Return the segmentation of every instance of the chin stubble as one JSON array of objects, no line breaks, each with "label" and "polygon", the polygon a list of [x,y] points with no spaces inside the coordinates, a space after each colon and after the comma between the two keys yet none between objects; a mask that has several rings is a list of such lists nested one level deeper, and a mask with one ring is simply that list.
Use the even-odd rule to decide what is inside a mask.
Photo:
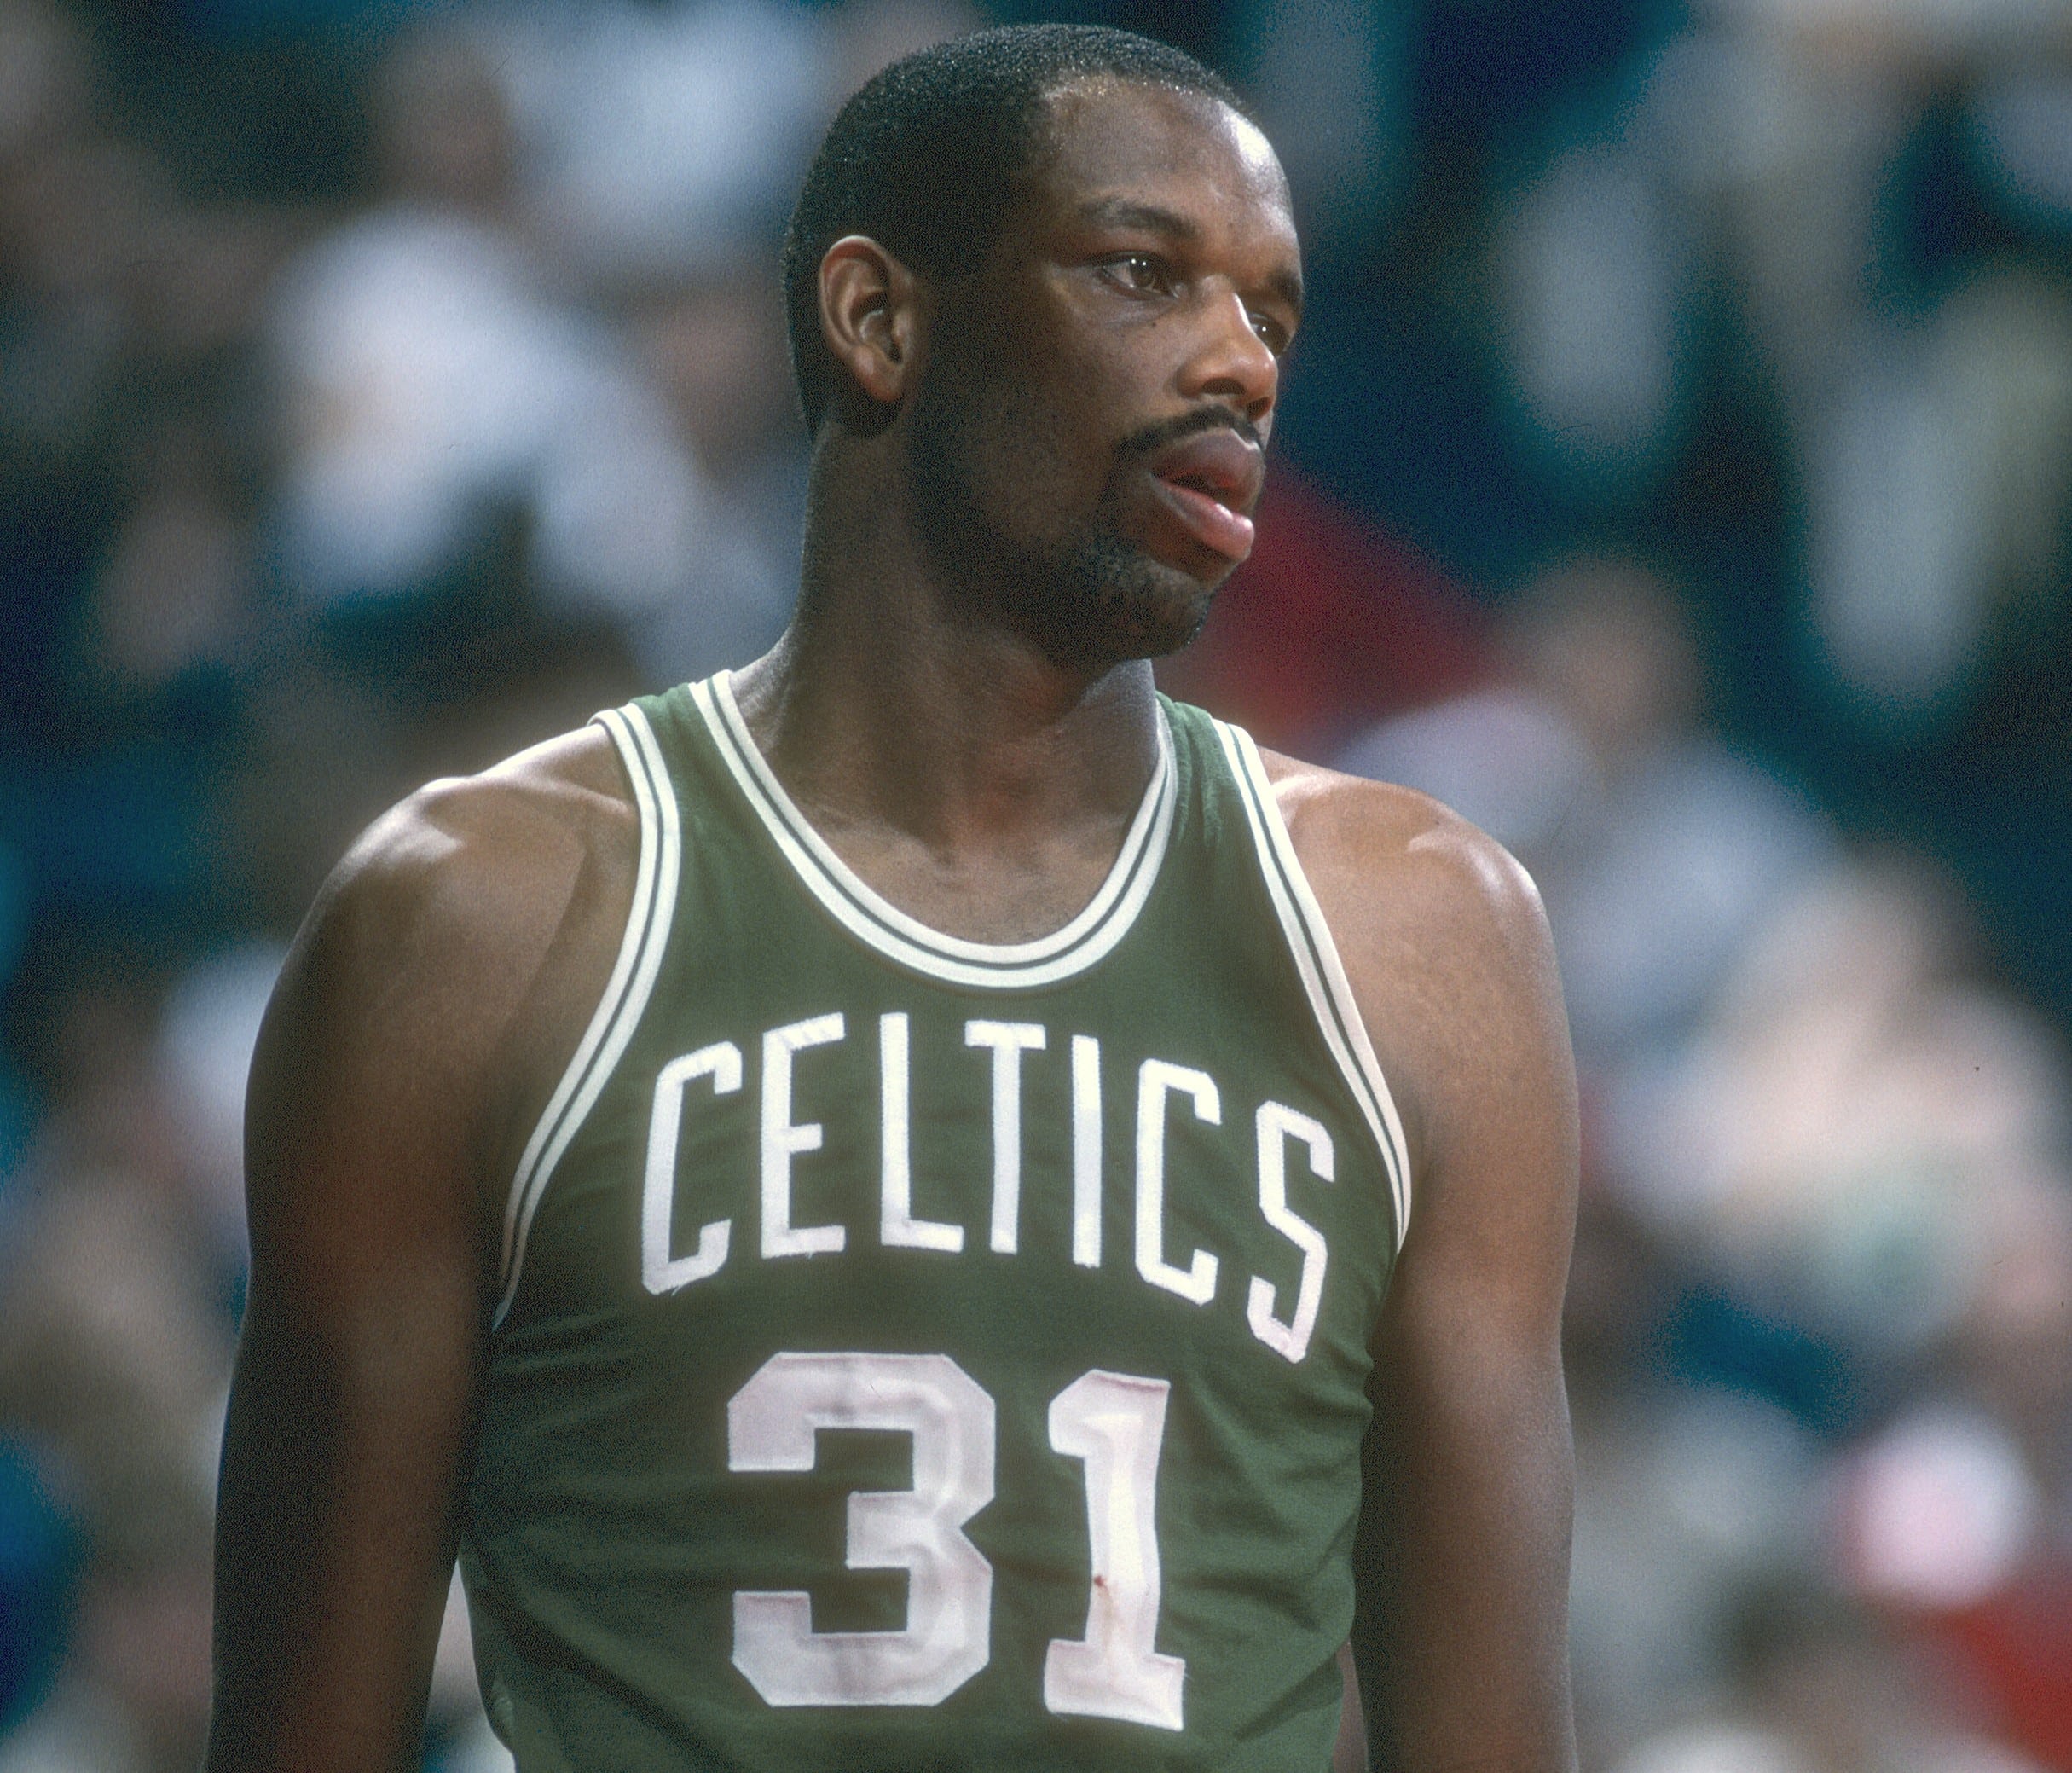
[{"label": "chin stubble", "polygon": [[[945,584],[954,588],[953,619],[1005,623],[1024,634],[1050,662],[1067,668],[1100,669],[1125,660],[1163,656],[1186,646],[1201,630],[1214,594],[1190,576],[1149,556],[1123,536],[1118,519],[1126,475],[1151,451],[1174,438],[1171,425],[1126,441],[1095,508],[1050,548],[1019,544],[982,495],[981,478],[989,478],[1010,507],[1022,482],[1005,470],[981,477],[988,443],[981,435],[987,416],[1002,416],[998,388],[962,389],[939,362],[935,384],[915,412],[908,461],[917,528]],[[1042,460],[1041,444],[1023,439],[1023,459]]]}]

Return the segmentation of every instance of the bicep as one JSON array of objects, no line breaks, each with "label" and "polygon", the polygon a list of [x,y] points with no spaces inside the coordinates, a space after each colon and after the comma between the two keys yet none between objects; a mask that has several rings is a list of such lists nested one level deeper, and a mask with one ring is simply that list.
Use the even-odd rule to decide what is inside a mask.
[{"label": "bicep", "polygon": [[1557,983],[1537,900],[1521,875],[1498,884],[1460,929],[1431,999],[1444,1009],[1411,1065],[1425,1136],[1420,1195],[1377,1337],[1362,1539],[1362,1674],[1378,1766],[1554,1768],[1571,1764],[1565,1619],[1572,1478],[1560,1336],[1577,1173],[1574,1080]]},{"label": "bicep", "polygon": [[217,1770],[298,1763],[350,1769],[414,1765],[426,1683],[451,1562],[456,1499],[471,1439],[484,1330],[480,1217],[477,1205],[470,1027],[412,975],[437,955],[400,953],[336,906],[299,942],[269,1015],[253,1074],[246,1134],[252,1273],[228,1421],[218,1505],[217,1697],[209,1764]]},{"label": "bicep", "polygon": [[1358,1558],[1362,1601],[1356,1641],[1377,1767],[1550,1769],[1567,1764],[1566,1601],[1572,1480],[1559,1359],[1538,1345],[1444,1309],[1429,1312],[1406,1301],[1383,1341],[1374,1391],[1375,1411],[1363,1471],[1365,1496]]}]

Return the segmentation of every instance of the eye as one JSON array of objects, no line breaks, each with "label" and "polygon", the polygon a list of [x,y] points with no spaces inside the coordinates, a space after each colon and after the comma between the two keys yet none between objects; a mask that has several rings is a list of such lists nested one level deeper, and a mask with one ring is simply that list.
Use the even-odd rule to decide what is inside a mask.
[{"label": "eye", "polygon": [[1102,271],[1111,281],[1136,294],[1171,294],[1175,284],[1170,267],[1157,255],[1142,251],[1116,254],[1103,262]]},{"label": "eye", "polygon": [[1254,313],[1249,316],[1254,332],[1274,356],[1278,356],[1285,353],[1292,341],[1292,335],[1286,326],[1269,315]]}]

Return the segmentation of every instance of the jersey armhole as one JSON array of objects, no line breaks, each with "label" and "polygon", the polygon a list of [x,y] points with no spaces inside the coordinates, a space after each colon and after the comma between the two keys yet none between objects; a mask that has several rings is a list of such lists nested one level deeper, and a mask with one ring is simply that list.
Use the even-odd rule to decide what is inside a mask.
[{"label": "jersey armhole", "polygon": [[1407,1230],[1412,1203],[1406,1139],[1392,1097],[1354,998],[1337,946],[1295,852],[1255,743],[1242,729],[1218,720],[1215,726],[1250,826],[1256,857],[1287,943],[1322,1034],[1375,1139],[1389,1185],[1398,1252]]},{"label": "jersey armhole", "polygon": [[634,797],[640,827],[635,887],[626,927],[611,972],[584,1034],[524,1149],[506,1202],[500,1251],[499,1300],[490,1321],[493,1330],[504,1321],[518,1290],[530,1224],[553,1171],[592,1110],[637,1027],[656,982],[675,907],[681,859],[680,814],[660,748],[645,712],[632,704],[594,716],[616,746]]}]

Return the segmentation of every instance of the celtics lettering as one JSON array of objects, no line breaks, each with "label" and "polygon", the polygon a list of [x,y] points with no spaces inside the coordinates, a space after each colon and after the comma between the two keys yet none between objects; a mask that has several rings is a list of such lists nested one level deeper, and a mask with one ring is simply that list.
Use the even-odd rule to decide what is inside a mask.
[{"label": "celtics lettering", "polygon": [[[1296,1205],[1303,1191],[1334,1182],[1335,1156],[1330,1132],[1317,1119],[1277,1100],[1260,1102],[1229,1126],[1224,1089],[1207,1070],[1147,1057],[1125,1072],[1094,1035],[1077,1032],[1058,1040],[1043,1023],[974,1018],[963,1024],[962,1077],[989,1098],[993,1149],[983,1212],[959,1217],[948,1201],[917,1200],[913,1110],[914,1036],[906,1012],[888,1012],[856,1032],[839,1011],[774,1027],[747,1044],[721,1040],[668,1061],[655,1080],[641,1193],[641,1281],[650,1294],[668,1295],[718,1275],[742,1248],[772,1261],[841,1254],[855,1227],[815,1220],[796,1184],[826,1143],[826,1124],[800,1115],[800,1079],[859,1032],[876,1041],[877,1103],[859,1090],[840,1095],[851,1112],[877,1113],[878,1172],[877,1241],[883,1246],[959,1255],[979,1246],[1004,1257],[1024,1253],[1025,1085],[1034,1063],[1062,1066],[1069,1150],[1069,1245],[1051,1254],[1087,1269],[1128,1259],[1143,1281],[1199,1307],[1215,1299],[1238,1253],[1193,1247],[1176,1229],[1189,1179],[1167,1163],[1184,1121],[1196,1136],[1244,1139],[1257,1230],[1299,1264],[1294,1287],[1254,1273],[1245,1281],[1246,1319],[1259,1341],[1292,1363],[1304,1359],[1317,1317],[1328,1262],[1328,1240]],[[732,1109],[753,1146],[756,1226],[738,1231],[734,1214],[703,1218],[694,1202],[702,1191],[678,1185],[686,1118]],[[1104,1144],[1103,1092],[1126,1085],[1134,1091],[1134,1162],[1112,1178]],[[1133,1184],[1132,1249],[1117,1253],[1103,1247],[1106,1190]],[[726,1100],[746,1089],[751,1066],[758,1071],[752,1121]]]}]

